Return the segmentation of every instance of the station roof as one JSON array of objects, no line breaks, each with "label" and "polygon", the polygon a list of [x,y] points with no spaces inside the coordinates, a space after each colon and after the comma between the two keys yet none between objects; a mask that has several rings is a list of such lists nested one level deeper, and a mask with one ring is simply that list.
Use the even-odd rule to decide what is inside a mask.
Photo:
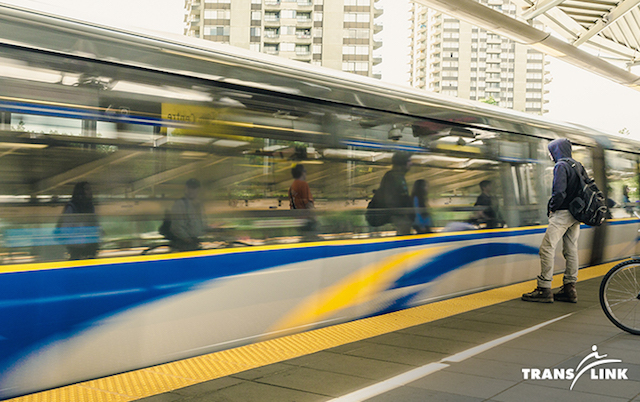
[{"label": "station roof", "polygon": [[574,46],[579,47],[584,45],[605,51],[617,59],[633,65],[640,59],[640,0],[539,0],[535,2],[528,0],[516,0],[515,2],[520,8],[522,18],[526,20],[536,19],[548,26],[568,40]]},{"label": "station roof", "polygon": [[[631,67],[640,64],[640,0],[511,0],[517,7],[517,20],[472,0],[415,0],[419,3],[491,31],[511,38],[520,43],[529,45],[545,53],[635,89],[640,90],[640,76],[631,72]],[[540,22],[555,32],[558,37],[532,27],[530,22],[534,20]]]}]

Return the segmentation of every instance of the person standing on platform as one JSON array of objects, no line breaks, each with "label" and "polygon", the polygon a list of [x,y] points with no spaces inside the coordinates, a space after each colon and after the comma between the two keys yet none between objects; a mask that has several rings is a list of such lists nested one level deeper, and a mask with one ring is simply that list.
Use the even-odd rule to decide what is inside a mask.
[{"label": "person standing on platform", "polygon": [[305,221],[304,225],[301,229],[305,236],[311,236],[318,226],[315,218],[310,210],[315,209],[314,200],[307,182],[307,174],[305,166],[301,164],[296,164],[291,171],[292,176],[294,180],[289,189],[288,194],[291,209],[306,211],[301,213],[301,217]]},{"label": "person standing on platform", "polygon": [[499,210],[499,204],[497,199],[493,194],[493,183],[489,180],[484,180],[478,184],[480,185],[481,193],[477,198],[476,202],[473,206],[484,206],[485,208],[480,211],[480,215],[479,222],[486,224],[486,229],[490,229],[504,226],[504,220]]},{"label": "person standing on platform", "polygon": [[294,180],[288,192],[288,195],[290,203],[290,209],[314,209],[314,201],[308,184],[306,181],[307,172],[303,164],[296,164],[291,171],[292,176]]},{"label": "person standing on platform", "polygon": [[65,243],[71,260],[87,259],[96,257],[98,253],[101,230],[95,210],[93,199],[93,195],[90,183],[86,181],[82,181],[77,183],[74,187],[71,200],[65,206],[57,226],[59,232],[65,239]]},{"label": "person standing on platform", "polygon": [[628,186],[627,185],[623,185],[623,196],[622,203],[625,210],[630,216],[633,216],[633,204],[631,203],[629,195],[630,195],[630,190]]},{"label": "person standing on platform", "polygon": [[199,192],[201,185],[197,179],[191,178],[185,183],[185,196],[174,203],[171,212],[171,222],[170,226],[171,238],[171,247],[179,251],[191,251],[200,249],[200,238],[205,234],[204,214],[202,206],[198,200]]},{"label": "person standing on platform", "polygon": [[396,228],[397,235],[406,235],[411,233],[411,228],[414,220],[413,203],[408,191],[405,175],[410,169],[412,164],[410,153],[398,152],[392,156],[392,169],[384,175],[378,191],[382,192],[384,201],[383,204],[388,210],[389,217],[391,222]]},{"label": "person standing on platform", "polygon": [[[577,172],[570,164],[575,163],[577,170],[586,176],[583,165],[571,158],[572,150],[570,141],[566,139],[557,139],[549,143],[548,147],[551,157],[555,163],[551,198],[548,203],[548,209],[549,223],[539,250],[541,269],[540,274],[537,278],[537,288],[533,291],[522,295],[522,301],[552,303],[554,300],[577,303],[577,292],[575,287],[578,273],[578,243],[580,223],[572,215],[569,211],[569,203],[578,196],[581,188],[580,179]],[[563,255],[566,261],[562,290],[552,295],[551,282],[553,277],[555,250],[561,238],[563,242]]]}]

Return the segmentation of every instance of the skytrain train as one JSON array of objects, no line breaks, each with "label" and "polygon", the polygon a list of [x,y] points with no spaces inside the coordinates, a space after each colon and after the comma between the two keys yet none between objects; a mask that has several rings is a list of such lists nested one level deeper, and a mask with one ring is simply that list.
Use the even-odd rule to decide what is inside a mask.
[{"label": "skytrain train", "polygon": [[[640,144],[575,125],[381,82],[368,78],[185,37],[170,39],[57,17],[9,6],[0,6],[0,247],[0,399],[216,351],[534,278],[539,269],[537,252],[547,223],[546,205],[551,189],[553,162],[548,158],[547,143],[556,138],[569,138],[575,154],[611,200],[611,217],[603,227],[581,229],[580,260],[582,266],[624,258],[636,252],[639,221],[628,212],[634,206],[622,202],[624,188],[630,188],[631,199],[637,199]],[[421,178],[428,183],[433,233],[397,236],[394,226],[370,227],[365,218],[366,207],[397,151],[410,153],[413,166],[406,176],[409,185]],[[174,252],[158,231],[166,210],[182,197],[186,180],[198,178],[208,227],[200,251]],[[90,182],[97,208],[99,250],[95,259],[69,260],[67,245],[87,238],[60,239],[59,220],[76,182]],[[473,206],[483,181],[491,180],[505,226],[491,229],[469,223],[478,211]],[[304,163],[316,208],[306,215],[290,208],[287,193],[294,163]],[[564,269],[560,254],[557,269]]]}]

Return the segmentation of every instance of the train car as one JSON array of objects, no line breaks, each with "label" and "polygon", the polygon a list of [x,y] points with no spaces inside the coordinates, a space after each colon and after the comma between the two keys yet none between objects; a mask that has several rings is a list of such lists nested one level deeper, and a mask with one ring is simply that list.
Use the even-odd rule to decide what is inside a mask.
[{"label": "train car", "polygon": [[[628,257],[636,251],[638,224],[624,195],[637,200],[639,143],[612,137],[585,127],[384,83],[372,79],[190,38],[166,38],[112,28],[0,5],[0,235],[0,399],[229,348],[533,278],[539,270],[537,252],[547,223],[546,204],[550,194],[553,164],[548,158],[547,143],[556,138],[570,138],[575,154],[615,205],[607,224],[599,228],[582,227],[580,241],[581,266]],[[410,153],[413,166],[405,177],[410,186],[419,179],[428,182],[431,233],[400,235],[391,223],[372,228],[364,217],[367,206],[396,152]],[[198,178],[207,231],[198,250],[177,253],[159,232],[165,213],[183,197],[185,182]],[[68,233],[61,230],[65,209],[76,184],[90,182],[95,202],[94,221]],[[290,210],[288,195],[292,164],[304,164],[316,207],[310,211]],[[491,181],[501,220],[488,228],[475,205],[482,181]],[[92,258],[74,258],[73,245],[97,244]]]}]

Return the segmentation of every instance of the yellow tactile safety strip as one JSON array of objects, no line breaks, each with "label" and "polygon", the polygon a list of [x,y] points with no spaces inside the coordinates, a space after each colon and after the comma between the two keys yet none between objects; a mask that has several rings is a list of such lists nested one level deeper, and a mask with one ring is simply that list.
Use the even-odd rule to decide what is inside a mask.
[{"label": "yellow tactile safety strip", "polygon": [[[396,331],[517,298],[523,293],[532,290],[536,285],[535,280],[441,301],[396,312],[257,343],[246,346],[214,353],[126,373],[80,383],[60,388],[11,399],[6,402],[122,402],[136,400],[237,373],[243,371],[294,358],[345,344]],[[613,262],[580,270],[580,281],[602,276],[617,263]],[[554,288],[561,285],[561,275],[555,275],[553,283]]]}]

